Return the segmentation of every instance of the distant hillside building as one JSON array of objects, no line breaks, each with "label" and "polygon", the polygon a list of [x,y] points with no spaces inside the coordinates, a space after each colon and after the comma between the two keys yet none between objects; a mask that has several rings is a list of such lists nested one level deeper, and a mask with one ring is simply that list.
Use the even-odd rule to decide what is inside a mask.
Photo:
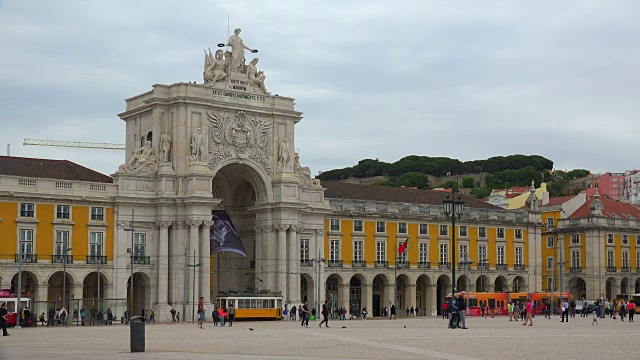
[{"label": "distant hillside building", "polygon": [[[526,199],[529,197],[531,187],[512,187],[507,189],[493,189],[489,197],[485,201],[493,205],[506,209],[519,209],[524,207]],[[546,183],[542,183],[539,188],[535,191],[536,195],[540,200],[542,205],[546,205],[549,200],[549,193],[546,187]]]},{"label": "distant hillside building", "polygon": [[[614,173],[608,172],[601,175],[598,180],[598,190],[601,196],[608,196],[615,199],[624,199],[624,193],[625,173]],[[593,196],[593,194],[588,194],[589,196]]]},{"label": "distant hillside building", "polygon": [[636,204],[640,203],[640,170],[629,170],[625,172],[624,193],[625,198],[628,202]]}]

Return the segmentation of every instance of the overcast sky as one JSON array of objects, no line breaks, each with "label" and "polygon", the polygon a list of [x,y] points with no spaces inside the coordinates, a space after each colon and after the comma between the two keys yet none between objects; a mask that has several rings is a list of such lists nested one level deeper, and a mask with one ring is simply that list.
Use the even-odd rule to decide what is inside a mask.
[{"label": "overcast sky", "polygon": [[124,152],[21,146],[24,138],[124,143],[124,123],[115,115],[124,111],[124,99],[151,89],[152,84],[202,80],[203,50],[227,39],[227,13],[231,28],[240,27],[246,45],[259,49],[260,67],[266,73],[268,91],[296,98],[296,107],[305,117],[297,126],[295,146],[300,149],[302,163],[316,171],[351,166],[366,157],[392,162],[406,155],[446,156],[464,161],[511,154],[539,154],[554,161],[557,169],[585,168],[598,172],[639,168],[638,134],[640,129],[640,2],[631,0],[525,1],[299,1],[58,1],[0,0],[0,155],[10,143],[12,155],[67,159],[111,175],[124,160]]}]

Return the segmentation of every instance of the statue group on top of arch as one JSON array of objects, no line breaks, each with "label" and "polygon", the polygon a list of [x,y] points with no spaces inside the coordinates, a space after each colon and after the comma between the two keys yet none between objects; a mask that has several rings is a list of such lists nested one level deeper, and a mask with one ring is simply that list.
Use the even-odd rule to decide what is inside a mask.
[{"label": "statue group on top of arch", "polygon": [[258,58],[254,58],[247,65],[245,59],[245,49],[255,54],[259,51],[247,47],[240,36],[241,29],[237,28],[227,42],[218,44],[218,47],[230,46],[231,50],[224,51],[220,49],[213,54],[210,49],[205,52],[204,72],[203,74],[205,84],[210,85],[217,83],[221,83],[238,82],[238,86],[242,89],[249,87],[256,93],[269,94],[265,87],[265,76],[264,72],[257,69]]},{"label": "statue group on top of arch", "polygon": [[157,169],[157,162],[155,157],[153,154],[152,144],[151,141],[146,141],[145,145],[138,149],[133,152],[132,156],[126,163],[119,166],[118,173],[145,173],[150,175],[155,173]]}]

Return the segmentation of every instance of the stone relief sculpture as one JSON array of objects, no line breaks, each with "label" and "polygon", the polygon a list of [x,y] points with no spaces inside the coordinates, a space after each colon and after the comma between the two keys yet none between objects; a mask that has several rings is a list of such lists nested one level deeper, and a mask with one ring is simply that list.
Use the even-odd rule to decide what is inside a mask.
[{"label": "stone relief sculpture", "polygon": [[250,48],[245,45],[242,39],[239,35],[241,31],[240,27],[234,30],[234,35],[230,36],[227,43],[222,46],[230,46],[232,49],[232,57],[230,66],[232,71],[245,73],[245,62],[244,49],[251,51],[253,53],[257,53],[258,51]]},{"label": "stone relief sculpture", "polygon": [[165,130],[164,134],[161,135],[160,144],[160,151],[159,158],[160,156],[160,161],[164,162],[168,162],[169,160],[168,159],[171,146],[171,137],[168,132],[168,130]]},{"label": "stone relief sculpture", "polygon": [[294,162],[294,170],[300,181],[304,185],[320,187],[320,180],[316,179],[312,179],[310,167],[302,167],[299,160],[299,155],[295,153]]},{"label": "stone relief sculpture", "polygon": [[263,91],[264,93],[269,94],[266,89],[264,84],[265,78],[264,72],[258,70],[256,66],[259,61],[259,58],[254,58],[250,63],[247,68],[247,77],[251,84],[256,88]]},{"label": "stone relief sculpture", "polygon": [[286,137],[282,140],[282,141],[279,146],[278,159],[278,164],[279,168],[284,169],[286,168],[289,163],[290,159],[290,153],[288,141]]},{"label": "stone relief sculpture", "polygon": [[217,50],[214,57],[209,49],[208,55],[205,50],[205,59],[204,80],[206,84],[210,84],[224,81],[228,76],[228,69],[229,65],[228,61],[223,59],[223,50]]},{"label": "stone relief sculpture", "polygon": [[124,164],[120,166],[118,172],[126,173],[145,172],[149,174],[155,173],[157,169],[156,159],[152,152],[152,145],[150,141],[147,141],[144,146],[139,149],[134,151],[132,157]]},{"label": "stone relief sculpture", "polygon": [[224,113],[216,113],[210,110],[207,114],[209,119],[208,130],[208,145],[209,165],[212,170],[219,162],[234,157],[247,158],[253,160],[264,169],[267,173],[272,174],[271,127],[271,122],[264,118],[247,114],[242,111],[238,111],[233,117]]},{"label": "stone relief sculpture", "polygon": [[203,161],[203,156],[205,152],[205,148],[203,139],[202,130],[201,128],[198,128],[192,136],[191,147],[191,161]]}]

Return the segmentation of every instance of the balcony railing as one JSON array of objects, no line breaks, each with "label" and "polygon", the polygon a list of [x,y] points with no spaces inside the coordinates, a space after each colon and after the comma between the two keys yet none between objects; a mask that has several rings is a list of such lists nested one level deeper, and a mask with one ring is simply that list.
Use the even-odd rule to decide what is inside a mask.
[{"label": "balcony railing", "polygon": [[386,261],[376,260],[375,265],[376,268],[387,268],[388,266],[388,261]]},{"label": "balcony railing", "polygon": [[[37,263],[37,255],[35,254],[26,254],[22,253],[24,254],[15,254],[15,262],[18,263],[21,261],[23,262],[21,263]],[[22,261],[21,259],[22,257]]]},{"label": "balcony railing", "polygon": [[86,257],[86,260],[87,264],[106,264],[107,262],[107,258],[106,256],[90,255]]},{"label": "balcony railing", "polygon": [[507,270],[507,265],[505,264],[496,264],[496,270]]},{"label": "balcony railing", "polygon": [[343,266],[343,260],[329,260],[328,263],[328,267],[337,267],[342,268]]},{"label": "balcony railing", "polygon": [[607,266],[606,271],[609,272],[615,272],[617,271],[615,266]]},{"label": "balcony railing", "polygon": [[418,268],[426,269],[430,269],[431,267],[431,262],[429,261],[422,261],[418,263]]},{"label": "balcony railing", "polygon": [[518,270],[522,271],[527,269],[526,268],[524,264],[515,264],[514,266],[514,270]]},{"label": "balcony railing", "polygon": [[308,259],[301,259],[301,266],[313,266],[313,262]]},{"label": "balcony railing", "polygon": [[622,266],[621,270],[627,272],[629,271],[629,267],[628,265],[626,266]]},{"label": "balcony railing", "polygon": [[357,268],[365,268],[366,266],[366,262],[363,260],[356,260],[352,261],[352,267]]},{"label": "balcony railing", "polygon": [[477,265],[477,269],[480,270],[488,270],[488,263],[484,262],[486,263],[478,263]]},{"label": "balcony railing", "polygon": [[396,263],[396,268],[410,268],[410,262],[406,260],[397,260]]},{"label": "balcony railing", "polygon": [[150,257],[148,256],[138,255],[134,255],[133,259],[133,263],[137,265],[149,265],[150,263]]},{"label": "balcony railing", "polygon": [[469,263],[463,261],[458,263],[458,269],[469,269],[471,268]]},{"label": "balcony railing", "polygon": [[66,262],[67,264],[71,264],[73,263],[73,259],[72,255],[52,255],[52,257],[51,262],[54,263],[61,263],[61,264]]},{"label": "balcony railing", "polygon": [[570,267],[570,272],[575,273],[583,272],[582,271],[582,267],[572,267],[574,266]]},{"label": "balcony railing", "polygon": [[438,268],[441,269],[450,269],[451,267],[451,263],[449,262],[439,262],[438,264]]}]

